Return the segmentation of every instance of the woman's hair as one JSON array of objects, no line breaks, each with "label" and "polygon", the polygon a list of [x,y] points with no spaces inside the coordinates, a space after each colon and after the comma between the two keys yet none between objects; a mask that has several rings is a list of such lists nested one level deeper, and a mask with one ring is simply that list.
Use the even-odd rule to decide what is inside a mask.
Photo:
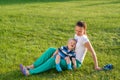
[{"label": "woman's hair", "polygon": [[82,21],[78,21],[76,24],[76,26],[81,27],[83,27],[85,31],[84,34],[86,34],[87,24],[86,23]]}]

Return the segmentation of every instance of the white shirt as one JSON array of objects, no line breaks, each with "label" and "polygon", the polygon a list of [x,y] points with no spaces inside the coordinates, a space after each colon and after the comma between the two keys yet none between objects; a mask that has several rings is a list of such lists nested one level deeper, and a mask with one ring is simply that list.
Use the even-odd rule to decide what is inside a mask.
[{"label": "white shirt", "polygon": [[89,42],[89,40],[87,36],[85,35],[79,36],[75,35],[75,39],[77,40],[76,48],[75,49],[76,55],[76,59],[82,63],[83,63],[83,61],[85,57],[87,50],[87,48],[83,45],[87,42]]}]

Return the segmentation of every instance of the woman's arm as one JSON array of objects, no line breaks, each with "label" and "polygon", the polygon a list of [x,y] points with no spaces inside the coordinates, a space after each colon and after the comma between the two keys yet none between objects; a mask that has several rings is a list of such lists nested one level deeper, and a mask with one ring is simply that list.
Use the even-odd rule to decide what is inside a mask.
[{"label": "woman's arm", "polygon": [[97,70],[101,70],[101,69],[98,65],[97,57],[93,47],[92,46],[90,42],[86,42],[85,45],[85,47],[91,52],[94,62],[96,71]]},{"label": "woman's arm", "polygon": [[58,55],[58,49],[53,53],[52,57],[54,57],[57,53]]}]

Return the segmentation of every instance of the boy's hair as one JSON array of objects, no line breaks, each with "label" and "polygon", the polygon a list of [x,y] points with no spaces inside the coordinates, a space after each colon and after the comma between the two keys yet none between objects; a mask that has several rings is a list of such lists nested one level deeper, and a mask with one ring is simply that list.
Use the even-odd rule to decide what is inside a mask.
[{"label": "boy's hair", "polygon": [[76,42],[77,44],[77,40],[73,38],[70,38],[68,41],[68,42],[72,40]]}]

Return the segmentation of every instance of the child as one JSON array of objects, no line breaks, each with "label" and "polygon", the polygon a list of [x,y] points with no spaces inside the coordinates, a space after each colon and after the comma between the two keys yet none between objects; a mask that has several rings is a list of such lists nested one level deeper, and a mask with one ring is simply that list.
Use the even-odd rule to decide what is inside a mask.
[{"label": "child", "polygon": [[54,54],[52,55],[56,57],[56,61],[55,59],[56,65],[56,70],[59,72],[63,71],[62,70],[60,66],[60,59],[65,59],[67,64],[67,68],[68,70],[72,70],[71,63],[71,59],[73,64],[74,70],[76,68],[76,64],[75,53],[74,49],[75,49],[77,41],[74,39],[70,39],[68,42],[67,46],[63,46],[60,48],[57,49],[59,50],[56,50]]}]

